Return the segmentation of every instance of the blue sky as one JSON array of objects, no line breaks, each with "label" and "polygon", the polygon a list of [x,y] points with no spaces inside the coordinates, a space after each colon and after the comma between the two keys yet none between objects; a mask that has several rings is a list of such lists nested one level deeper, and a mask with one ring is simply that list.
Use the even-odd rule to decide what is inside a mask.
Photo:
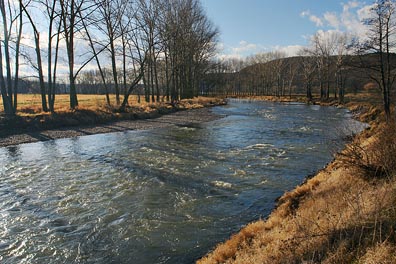
[{"label": "blue sky", "polygon": [[368,3],[360,1],[315,0],[200,0],[209,17],[220,30],[220,41],[223,53],[229,55],[237,55],[244,56],[259,52],[277,49],[289,50],[290,55],[294,54],[298,47],[307,45],[311,36],[318,31],[326,32],[331,30],[346,31],[357,33],[362,30],[359,24],[367,9]]}]

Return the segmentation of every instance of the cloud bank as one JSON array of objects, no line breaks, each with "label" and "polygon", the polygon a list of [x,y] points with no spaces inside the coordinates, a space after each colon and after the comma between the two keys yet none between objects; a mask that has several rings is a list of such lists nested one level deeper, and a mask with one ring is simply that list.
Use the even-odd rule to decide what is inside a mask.
[{"label": "cloud bank", "polygon": [[[355,37],[364,38],[368,33],[367,29],[361,21],[370,17],[370,10],[374,4],[367,4],[364,2],[352,0],[347,2],[340,2],[341,8],[341,12],[326,11],[321,14],[315,14],[310,10],[304,10],[298,14],[303,19],[307,19],[314,24],[317,29],[315,32],[323,36],[334,34],[334,32],[344,32]],[[237,45],[232,47],[227,46],[223,43],[219,43],[219,58],[223,59],[232,58],[236,58],[240,59],[248,56],[254,54],[272,51],[280,51],[284,53],[288,56],[296,56],[303,46],[299,45],[277,46],[265,46],[258,43],[250,43],[242,39]],[[308,42],[312,39],[312,35],[304,35],[303,38]]]}]

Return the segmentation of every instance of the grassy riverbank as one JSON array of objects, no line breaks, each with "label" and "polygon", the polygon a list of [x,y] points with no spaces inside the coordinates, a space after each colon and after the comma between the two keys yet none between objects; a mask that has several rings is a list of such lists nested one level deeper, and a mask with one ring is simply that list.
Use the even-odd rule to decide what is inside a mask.
[{"label": "grassy riverbank", "polygon": [[267,219],[251,223],[224,243],[220,244],[209,254],[197,262],[202,264],[213,263],[396,263],[396,194],[396,125],[385,125],[383,114],[375,104],[364,100],[349,100],[346,106],[361,120],[369,122],[370,128],[355,136],[352,142],[345,147],[326,168],[318,172],[315,176],[293,190],[284,194],[279,200],[276,208]]},{"label": "grassy riverbank", "polygon": [[28,131],[38,131],[46,129],[54,129],[66,127],[74,127],[92,125],[104,124],[116,121],[125,120],[151,119],[167,114],[182,110],[186,110],[225,104],[224,100],[219,98],[197,97],[193,99],[188,99],[182,100],[174,105],[165,102],[151,103],[137,103],[137,97],[132,97],[130,101],[130,105],[125,112],[120,113],[105,104],[104,96],[92,95],[79,95],[79,107],[73,111],[68,108],[69,100],[68,95],[60,95],[57,97],[55,113],[51,113],[41,112],[39,95],[19,95],[19,109],[16,116],[8,119],[4,116],[0,116],[0,137],[21,133]]}]

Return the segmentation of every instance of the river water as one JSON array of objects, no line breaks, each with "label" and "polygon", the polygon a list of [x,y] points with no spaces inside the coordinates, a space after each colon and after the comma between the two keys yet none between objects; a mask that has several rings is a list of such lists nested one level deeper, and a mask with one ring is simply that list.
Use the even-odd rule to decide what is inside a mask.
[{"label": "river water", "polygon": [[361,129],[362,125],[352,119],[346,110],[328,107],[231,100],[227,106],[212,108],[213,112],[224,117],[218,120],[197,125],[176,126],[152,130],[105,134],[27,144],[0,149],[0,263],[191,263],[252,220],[266,217],[273,208],[277,197],[302,182],[305,176],[321,168],[332,159],[332,153],[341,146],[341,140],[345,134]]}]

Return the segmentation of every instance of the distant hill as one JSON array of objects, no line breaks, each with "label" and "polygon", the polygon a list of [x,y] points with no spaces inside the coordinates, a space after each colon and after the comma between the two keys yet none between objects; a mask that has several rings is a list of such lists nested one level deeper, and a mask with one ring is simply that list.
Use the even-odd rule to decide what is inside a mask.
[{"label": "distant hill", "polygon": [[[310,78],[313,93],[319,94],[321,85],[324,90],[328,89],[331,96],[342,88],[348,93],[363,91],[370,89],[378,89],[377,85],[370,77],[370,75],[377,75],[379,54],[368,54],[370,55],[360,56],[348,55],[341,58],[337,56],[331,56],[327,58],[308,57],[298,56],[278,59],[263,63],[259,63],[248,66],[237,72],[213,72],[207,75],[205,81],[205,87],[204,91],[210,94],[235,95],[267,95],[278,96],[292,94],[305,94],[308,80]],[[396,54],[391,54],[390,57],[392,63],[396,69]],[[309,70],[311,70],[311,76],[307,77]]]}]

